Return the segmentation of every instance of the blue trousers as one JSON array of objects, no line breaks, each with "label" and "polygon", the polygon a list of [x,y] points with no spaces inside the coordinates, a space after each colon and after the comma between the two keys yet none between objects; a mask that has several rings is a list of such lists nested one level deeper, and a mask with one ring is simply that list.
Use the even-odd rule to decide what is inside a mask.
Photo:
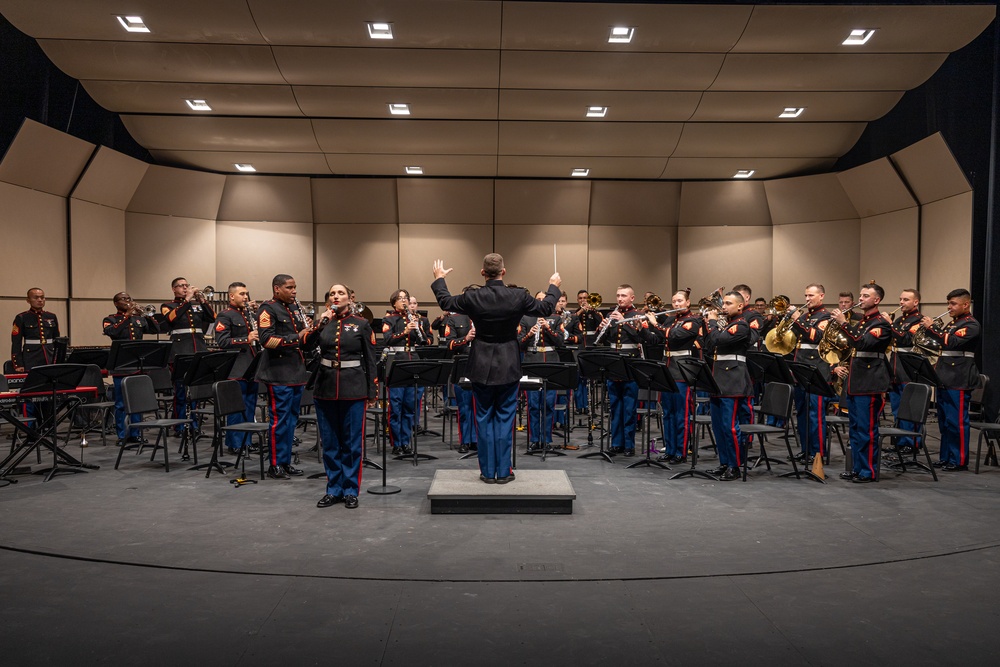
[{"label": "blue trousers", "polygon": [[472,390],[464,389],[456,384],[454,388],[455,399],[458,410],[458,418],[457,422],[459,435],[460,444],[470,445],[478,442],[477,431],[477,427],[475,419],[475,402]]},{"label": "blue trousers", "polygon": [[555,390],[547,390],[545,398],[545,418],[544,425],[540,424],[541,420],[542,391],[525,391],[527,401],[528,417],[528,442],[551,443],[554,418],[554,411],[556,396]]},{"label": "blue trousers", "polygon": [[322,449],[323,461],[327,476],[326,493],[331,496],[358,495],[362,477],[362,466],[365,423],[365,400],[337,400],[315,399],[317,423]]},{"label": "blue trousers", "polygon": [[849,434],[853,465],[853,472],[862,478],[877,478],[878,472],[880,448],[878,444],[879,430],[879,418],[884,407],[884,398],[880,395],[846,395],[849,420]]},{"label": "blue trousers", "polygon": [[475,412],[479,439],[478,448],[478,456],[481,474],[487,478],[506,478],[512,473],[511,457],[516,410],[518,382],[502,385],[487,385],[473,384],[472,389],[476,406]]},{"label": "blue trousers", "polygon": [[271,466],[286,465],[291,465],[294,431],[297,425],[303,385],[285,385],[267,384],[270,420],[271,458]]},{"label": "blue trousers", "polygon": [[807,393],[797,386],[794,391],[794,400],[797,413],[797,421],[798,435],[803,452],[810,458],[818,453],[825,456],[826,442],[826,401],[824,397]]},{"label": "blue trousers", "polygon": [[740,409],[739,404],[746,401],[746,397],[710,397],[710,409],[713,434],[716,442],[720,465],[725,465],[731,467],[739,467],[743,465],[745,454],[742,444],[742,436],[740,428]]},{"label": "blue trousers", "polygon": [[414,404],[415,400],[415,387],[411,386],[389,388],[389,416],[391,447],[408,447],[411,441],[416,415]]},{"label": "blue trousers", "polygon": [[611,440],[612,448],[622,448],[626,451],[634,451],[637,420],[638,386],[636,382],[621,382],[607,381],[607,389],[609,397]]},{"label": "blue trousers", "polygon": [[[753,424],[755,421],[755,415],[753,407],[753,400],[751,396],[738,399],[739,424]],[[741,440],[746,450],[752,442],[753,435],[744,435]]]},{"label": "blue trousers", "polygon": [[575,409],[578,413],[588,408],[589,390],[589,381],[585,378],[581,377],[578,385],[574,392]]},{"label": "blue trousers", "polygon": [[664,438],[664,448],[663,453],[667,456],[674,456],[686,458],[691,435],[691,416],[695,406],[695,390],[687,384],[682,382],[677,382],[678,393],[662,392],[660,398],[663,414]]},{"label": "blue trousers", "polygon": [[[236,381],[240,384],[243,396],[245,409],[243,413],[238,413],[227,416],[227,426],[255,420],[256,407],[258,387],[257,383],[240,379]],[[250,435],[246,433],[228,432],[226,436],[226,446],[231,449],[238,449],[250,443]]]},{"label": "blue trousers", "polygon": [[[121,386],[123,380],[125,376],[113,376],[113,392],[115,407],[115,420],[117,436],[119,440],[125,440],[128,435],[126,431],[126,420],[127,418]],[[138,414],[134,414],[128,421],[133,424],[141,421],[142,416]]]},{"label": "blue trousers", "polygon": [[[888,394],[894,418],[896,416],[900,405],[902,393],[906,385],[904,384],[893,384]],[[910,446],[919,447],[919,441],[915,441],[912,437],[907,436],[899,438],[897,444],[901,447]],[[917,426],[914,422],[899,420],[899,428],[906,430],[916,430]]]},{"label": "blue trousers", "polygon": [[940,458],[941,462],[962,466],[968,465],[970,428],[969,419],[969,403],[971,396],[971,391],[965,390],[939,388],[936,394],[936,400],[939,419],[939,426],[941,439]]}]

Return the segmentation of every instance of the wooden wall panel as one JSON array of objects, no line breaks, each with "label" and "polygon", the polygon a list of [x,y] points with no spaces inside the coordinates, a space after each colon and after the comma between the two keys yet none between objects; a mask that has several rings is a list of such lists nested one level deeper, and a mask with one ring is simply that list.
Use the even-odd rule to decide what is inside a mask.
[{"label": "wooden wall panel", "polygon": [[970,288],[970,256],[972,249],[972,215],[973,193],[968,192],[924,205],[922,209],[920,253],[920,289],[925,302],[945,303],[947,293],[956,288]]},{"label": "wooden wall panel", "polygon": [[69,277],[67,267],[67,227],[66,200],[62,197],[35,190],[0,182],[0,227],[3,231],[3,244],[7,260],[0,263],[0,295],[23,298],[30,287],[41,287],[49,298],[64,298],[68,296]]},{"label": "wooden wall panel", "polygon": [[773,230],[773,292],[790,296],[793,305],[801,305],[805,286],[811,283],[822,283],[826,289],[826,302],[836,304],[836,294],[843,289],[856,291],[860,283],[859,220],[846,220],[776,226]]},{"label": "wooden wall panel", "polygon": [[316,223],[347,223],[394,224],[398,222],[396,179],[312,179],[313,219]]},{"label": "wooden wall panel", "polygon": [[407,179],[397,179],[397,188],[400,224],[491,224],[493,220],[494,198],[494,181],[487,179]]},{"label": "wooden wall panel", "polygon": [[483,256],[493,251],[493,228],[489,225],[473,225],[409,224],[399,226],[399,287],[409,290],[422,302],[422,306],[433,310],[433,296],[430,286],[433,281],[432,264],[435,259],[442,259],[446,267],[455,268],[447,279],[449,288],[456,294],[466,285],[473,283],[483,284],[481,273]]},{"label": "wooden wall panel", "polygon": [[310,179],[305,177],[280,177],[245,175],[229,175],[226,179],[217,217],[218,220],[236,221],[258,221],[313,222]]},{"label": "wooden wall panel", "polygon": [[334,282],[345,283],[355,291],[357,299],[369,306],[377,317],[381,316],[389,296],[399,285],[398,255],[399,251],[399,227],[395,224],[325,224],[316,226],[316,298],[320,299]]},{"label": "wooden wall panel", "polygon": [[125,214],[123,210],[70,198],[70,220],[73,298],[112,298],[114,294],[125,289],[126,280],[125,231]]},{"label": "wooden wall panel", "polygon": [[556,244],[558,269],[563,280],[562,289],[568,293],[571,302],[575,302],[575,292],[587,285],[587,247],[588,231],[586,226],[546,225],[505,225],[496,227],[495,250],[504,257],[507,270],[507,281],[527,287],[533,292],[547,289],[548,282],[553,272],[553,244]]},{"label": "wooden wall panel", "polygon": [[[886,295],[883,302],[890,311],[898,305],[898,296],[903,289],[917,286],[918,209],[912,208],[860,219],[859,223],[862,242],[860,249],[860,277],[859,285],[873,279],[885,289]],[[854,287],[853,292],[857,295],[859,290]]]},{"label": "wooden wall panel", "polygon": [[500,180],[495,183],[496,192],[495,225],[523,225],[532,224],[555,225],[588,225],[590,210],[591,182],[587,181],[554,181]]},{"label": "wooden wall panel", "polygon": [[313,224],[306,222],[264,222],[227,221],[215,223],[216,241],[215,276],[213,284],[217,291],[225,291],[231,282],[237,281],[246,283],[252,297],[259,302],[270,298],[273,292],[271,285],[273,276],[282,273],[291,275],[295,278],[299,300],[304,304],[314,298],[313,279]]},{"label": "wooden wall panel", "polygon": [[[589,291],[598,291],[613,306],[617,284],[631,284],[640,298],[645,291],[651,290],[661,295],[674,284],[677,234],[677,227],[639,227],[617,226],[599,227],[589,227],[588,266],[588,281],[586,287]],[[574,291],[581,287],[571,286]]]},{"label": "wooden wall panel", "polygon": [[200,288],[210,284],[218,288],[216,273],[216,232],[214,220],[145,214],[127,212],[125,217],[126,289],[136,302],[158,304],[173,298],[169,283],[176,277],[185,277],[191,285]]},{"label": "wooden wall panel", "polygon": [[679,222],[679,226],[771,226],[771,216],[763,181],[706,181],[704,182],[683,182],[681,192]]},{"label": "wooden wall panel", "polygon": [[688,287],[692,289],[692,299],[699,299],[723,285],[729,291],[735,284],[744,283],[751,287],[754,297],[770,299],[772,295],[772,227],[713,227],[702,226],[698,227],[682,227],[678,229],[677,285],[658,294],[667,300],[674,291]]}]

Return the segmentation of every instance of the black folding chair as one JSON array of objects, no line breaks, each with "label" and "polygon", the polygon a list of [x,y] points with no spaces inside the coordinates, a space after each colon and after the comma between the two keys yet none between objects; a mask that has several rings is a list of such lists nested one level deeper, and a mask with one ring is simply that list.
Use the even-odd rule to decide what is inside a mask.
[{"label": "black folding chair", "polygon": [[[793,437],[798,445],[798,438],[796,432],[792,429],[793,385],[776,382],[770,382],[765,385],[759,408],[761,420],[757,423],[740,425],[741,433],[745,435],[757,436],[760,449],[760,453],[757,460],[765,463],[767,470],[771,471],[770,460],[767,456],[764,435],[779,434],[784,439],[796,479],[800,478],[798,468],[792,450],[791,441]],[[783,426],[773,426],[765,423],[767,415],[775,417]],[[747,479],[748,456],[744,456],[743,475],[743,481]]]},{"label": "black folding chair", "polygon": [[[881,451],[882,441],[886,438],[893,438],[892,442],[893,450],[899,462],[892,467],[897,467],[905,474],[908,465],[931,473],[935,482],[939,480],[932,465],[926,443],[926,422],[929,411],[931,386],[911,381],[904,388],[900,401],[898,414],[894,415],[894,426],[879,429],[879,440],[877,446]],[[898,444],[900,437],[912,437],[914,442],[913,460],[907,461]],[[909,421],[916,425],[916,430],[908,430],[899,428],[900,421]],[[923,451],[926,461],[925,465],[916,460],[918,449]],[[881,468],[881,458],[880,456],[879,471]]]},{"label": "black folding chair", "polygon": [[[242,391],[238,382],[234,380],[217,381],[212,386],[216,424],[215,431],[217,435],[213,453],[213,460],[217,460],[219,453],[224,442],[224,435],[228,432],[250,434],[250,440],[255,433],[258,438],[260,469],[260,479],[264,480],[265,470],[264,458],[266,449],[265,444],[265,434],[269,433],[270,424],[258,422],[241,422],[227,426],[226,421],[229,416],[235,414],[244,415],[246,408]],[[236,467],[240,467],[249,452],[249,442],[245,439],[238,451]],[[207,469],[206,478],[210,473],[212,468]]]},{"label": "black folding chair", "polygon": [[[131,423],[130,418],[134,415],[144,415],[150,413],[157,413],[159,407],[151,379],[146,375],[124,377],[122,384],[122,390],[126,413],[126,435],[133,430],[141,432],[151,429],[157,429],[157,436],[150,461],[154,461],[157,449],[163,449],[165,472],[169,472],[169,465],[166,441],[169,429],[190,424],[192,419],[156,419]],[[127,436],[120,447],[115,466],[118,470],[125,449],[136,449],[141,452],[144,442],[127,443]]]},{"label": "black folding chair", "polygon": [[975,473],[979,474],[982,446],[985,439],[987,445],[986,465],[1000,465],[998,458],[998,447],[1000,447],[1000,413],[991,415],[986,404],[982,402],[986,387],[989,381],[988,375],[980,374],[980,382],[979,395],[981,410],[980,414],[982,420],[970,421],[970,428],[981,431],[978,440]]}]

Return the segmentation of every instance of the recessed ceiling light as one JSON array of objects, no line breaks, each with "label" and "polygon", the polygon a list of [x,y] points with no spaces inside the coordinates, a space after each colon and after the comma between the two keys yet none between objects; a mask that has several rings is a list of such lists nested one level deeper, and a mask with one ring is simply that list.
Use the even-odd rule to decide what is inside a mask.
[{"label": "recessed ceiling light", "polygon": [[850,36],[841,43],[844,45],[865,45],[873,35],[876,29],[855,29],[850,32]]},{"label": "recessed ceiling light", "polygon": [[585,177],[589,175],[589,168],[576,168],[571,171],[571,176],[576,177]]},{"label": "recessed ceiling light", "polygon": [[608,107],[602,106],[589,106],[586,113],[586,117],[591,118],[601,118],[605,117],[608,111]]},{"label": "recessed ceiling light", "polygon": [[150,29],[145,24],[141,16],[117,16],[116,18],[122,26],[127,32],[138,33],[149,33]]},{"label": "recessed ceiling light", "polygon": [[803,107],[785,107],[778,117],[781,118],[797,118],[804,112],[805,108]]},{"label": "recessed ceiling light", "polygon": [[747,179],[751,178],[754,174],[756,170],[739,170],[734,174],[733,178],[740,179]]},{"label": "recessed ceiling light", "polygon": [[205,99],[186,99],[185,101],[191,110],[198,111],[211,111],[212,109]]},{"label": "recessed ceiling light", "polygon": [[405,173],[409,175],[422,175],[423,171],[422,167],[418,166],[406,166],[405,169]]},{"label": "recessed ceiling light", "polygon": [[241,172],[256,172],[255,168],[252,164],[244,163],[236,163],[234,165],[237,170]]},{"label": "recessed ceiling light", "polygon": [[410,109],[408,104],[402,103],[389,103],[388,106],[390,114],[395,115],[410,115]]},{"label": "recessed ceiling light", "polygon": [[393,39],[392,24],[381,22],[368,22],[367,25],[368,34],[371,39],[384,39],[389,40]]},{"label": "recessed ceiling light", "polygon": [[633,39],[635,27],[615,26],[611,30],[608,40],[608,43],[630,43]]}]

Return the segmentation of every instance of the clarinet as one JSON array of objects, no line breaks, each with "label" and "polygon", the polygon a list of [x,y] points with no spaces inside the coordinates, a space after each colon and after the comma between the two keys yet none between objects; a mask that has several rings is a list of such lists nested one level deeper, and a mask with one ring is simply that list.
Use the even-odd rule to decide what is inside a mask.
[{"label": "clarinet", "polygon": [[[259,335],[258,327],[255,313],[251,312],[249,305],[245,305],[244,308],[249,315],[248,320],[250,324],[250,330]],[[261,344],[259,338],[250,346],[255,352],[259,352],[261,348]]]}]

